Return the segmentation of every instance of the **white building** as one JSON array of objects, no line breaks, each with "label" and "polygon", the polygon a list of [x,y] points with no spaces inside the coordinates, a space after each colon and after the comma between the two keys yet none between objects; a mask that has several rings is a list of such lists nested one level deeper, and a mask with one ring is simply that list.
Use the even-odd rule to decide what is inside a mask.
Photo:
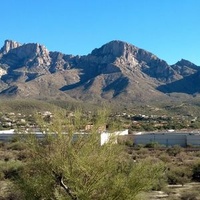
[{"label": "white building", "polygon": [[190,132],[184,133],[168,132],[165,132],[161,133],[146,133],[138,135],[134,135],[134,143],[135,145],[144,144],[144,145],[152,143],[157,143],[161,145],[168,146],[166,147],[171,146],[178,145],[183,147],[190,146],[200,146],[200,134],[196,133],[188,133]]},{"label": "white building", "polygon": [[123,131],[119,131],[108,133],[110,132],[104,132],[100,134],[100,144],[102,145],[110,141],[110,139],[113,143],[117,143],[118,137],[119,136],[129,135],[128,134],[128,129],[127,129]]},{"label": "white building", "polygon": [[[106,143],[111,140],[113,141],[111,142],[117,143],[118,136],[128,135],[128,128],[127,130],[121,131],[109,132],[105,132],[99,133],[100,146]],[[28,135],[29,133],[17,133],[13,130],[15,129],[10,129],[12,130],[6,130],[0,131],[0,140],[5,141],[11,140],[13,137],[18,136],[22,136],[27,134]],[[44,138],[46,134],[41,132],[30,133],[35,135],[38,138]],[[75,133],[73,137],[74,137],[75,141],[78,136],[79,138],[79,135],[87,135],[90,133],[77,133],[79,132]]]}]

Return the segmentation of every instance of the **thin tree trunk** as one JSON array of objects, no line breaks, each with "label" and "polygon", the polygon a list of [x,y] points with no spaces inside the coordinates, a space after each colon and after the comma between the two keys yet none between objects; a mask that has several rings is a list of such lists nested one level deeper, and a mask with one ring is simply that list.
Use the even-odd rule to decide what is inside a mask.
[{"label": "thin tree trunk", "polygon": [[73,191],[65,184],[63,180],[63,176],[61,175],[59,175],[54,172],[53,173],[55,176],[57,181],[58,181],[60,185],[66,192],[71,198],[73,200],[79,200],[77,196],[74,194],[73,195]]}]

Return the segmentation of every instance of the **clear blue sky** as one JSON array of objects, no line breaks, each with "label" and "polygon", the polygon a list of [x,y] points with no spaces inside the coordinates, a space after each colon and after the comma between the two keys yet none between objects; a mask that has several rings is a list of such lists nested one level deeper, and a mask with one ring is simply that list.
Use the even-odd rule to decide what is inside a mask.
[{"label": "clear blue sky", "polygon": [[143,49],[150,51],[162,59],[166,60],[169,64],[173,64],[182,58],[189,60],[200,66],[200,0],[0,0],[0,16],[1,20],[0,27],[0,47],[3,46],[4,40],[9,39],[23,43],[40,43],[44,45],[51,51],[60,51],[67,54],[80,55],[85,55],[91,52],[95,48],[97,48],[110,41],[115,39],[125,41]]}]

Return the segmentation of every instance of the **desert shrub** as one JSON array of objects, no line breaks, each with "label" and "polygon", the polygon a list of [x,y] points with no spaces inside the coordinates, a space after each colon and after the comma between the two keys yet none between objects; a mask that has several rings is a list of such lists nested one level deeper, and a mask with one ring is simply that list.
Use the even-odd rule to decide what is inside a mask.
[{"label": "desert shrub", "polygon": [[146,144],[145,147],[148,148],[159,148],[160,146],[161,145],[157,142],[153,142]]},{"label": "desert shrub", "polygon": [[177,153],[176,159],[177,157],[177,161],[182,162],[184,163],[187,159],[188,157],[187,153],[183,151],[181,151],[178,155]]},{"label": "desert shrub", "polygon": [[22,168],[22,164],[23,166],[22,162],[15,160],[17,161],[13,160],[10,160],[12,161],[4,162],[6,161],[1,161],[0,164],[0,169],[1,179],[13,179],[17,177],[19,172]]},{"label": "desert shrub", "polygon": [[192,172],[193,172],[192,178],[194,179],[192,180],[199,181],[200,181],[200,161],[198,160],[193,166]]},{"label": "desert shrub", "polygon": [[24,143],[21,142],[21,141],[18,141],[10,143],[7,147],[7,149],[11,150],[15,150],[20,151],[25,149],[26,148],[24,144]]},{"label": "desert shrub", "polygon": [[166,188],[167,184],[167,180],[166,176],[162,176],[159,180],[158,182],[153,185],[152,190],[158,191],[162,191]]},{"label": "desert shrub", "polygon": [[182,193],[180,199],[183,200],[198,200],[200,196],[199,192],[195,190],[191,190],[193,191],[186,191]]},{"label": "desert shrub", "polygon": [[125,145],[129,147],[133,147],[133,139],[128,137],[121,137],[123,136],[119,137],[118,138],[117,140],[118,144],[123,145]]},{"label": "desert shrub", "polygon": [[135,149],[138,150],[144,148],[145,145],[143,144],[139,144],[137,145],[133,144]]},{"label": "desert shrub", "polygon": [[138,157],[137,153],[133,151],[132,154],[132,159],[135,160],[138,158]]},{"label": "desert shrub", "polygon": [[126,146],[132,147],[133,145],[133,141],[131,140],[126,140],[125,143]]},{"label": "desert shrub", "polygon": [[175,145],[175,146],[168,148],[166,152],[170,155],[168,156],[175,156],[179,154],[182,150],[182,149],[179,145]]},{"label": "desert shrub", "polygon": [[21,193],[15,190],[11,191],[10,191],[5,199],[6,200],[22,200],[22,195],[20,194]]},{"label": "desert shrub", "polygon": [[200,157],[200,151],[196,151],[194,154],[194,156],[199,157]]},{"label": "desert shrub", "polygon": [[138,150],[137,153],[138,154],[140,158],[144,158],[148,156],[149,154],[149,150],[146,148],[142,148]]},{"label": "desert shrub", "polygon": [[158,156],[160,160],[164,162],[165,163],[170,163],[171,162],[171,158],[168,154],[164,153],[163,153]]},{"label": "desert shrub", "polygon": [[[0,200],[23,200],[22,196],[20,192],[20,191],[13,187],[13,185],[11,181],[9,181],[5,180],[7,181],[2,182],[4,186],[2,186],[6,189],[1,190],[0,191]],[[1,186],[0,188],[1,189]]]},{"label": "desert shrub", "polygon": [[13,159],[15,157],[14,152],[6,151],[4,149],[4,152],[3,150],[1,154],[0,152],[0,160],[8,161],[9,160]]},{"label": "desert shrub", "polygon": [[0,142],[0,148],[3,148],[5,146],[5,142],[1,141]]},{"label": "desert shrub", "polygon": [[156,129],[152,123],[143,123],[142,125],[142,129],[146,131],[154,131]]},{"label": "desert shrub", "polygon": [[175,166],[171,165],[166,173],[167,179],[169,184],[175,185],[178,184],[184,185],[186,183],[190,182],[190,181],[192,177],[192,173],[190,169],[188,167],[184,166]]},{"label": "desert shrub", "polygon": [[21,150],[23,151],[18,152],[17,156],[17,160],[20,160],[21,161],[26,159],[27,157],[27,152],[25,150]]}]

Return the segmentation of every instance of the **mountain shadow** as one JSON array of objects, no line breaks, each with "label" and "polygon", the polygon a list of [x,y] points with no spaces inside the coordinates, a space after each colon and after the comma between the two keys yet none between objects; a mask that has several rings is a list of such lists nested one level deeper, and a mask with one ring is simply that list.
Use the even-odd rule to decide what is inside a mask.
[{"label": "mountain shadow", "polygon": [[59,89],[59,90],[64,92],[65,91],[69,90],[74,89],[82,85],[88,81],[80,81],[78,82],[73,84],[67,85],[64,86]]},{"label": "mountain shadow", "polygon": [[85,84],[91,79],[96,76],[95,75],[94,73],[90,73],[86,70],[84,69],[83,68],[82,73],[83,74],[79,75],[80,81],[69,85],[66,85],[60,88],[59,90],[65,92],[63,91],[67,91],[70,90],[75,89]]},{"label": "mountain shadow", "polygon": [[129,79],[126,77],[121,77],[119,78],[110,84],[108,85],[104,88],[103,87],[103,92],[107,92],[111,90],[115,91],[114,92],[113,98],[114,97],[115,97],[121,93],[128,85],[129,83]]},{"label": "mountain shadow", "polygon": [[198,72],[189,76],[187,76],[180,80],[176,81],[173,82],[165,85],[162,85],[156,88],[158,90],[164,93],[174,93],[172,92],[181,93],[191,94],[190,95],[197,93],[200,93],[200,73],[198,70]]},{"label": "mountain shadow", "polygon": [[16,95],[18,90],[18,86],[14,85],[12,86],[11,86],[8,88],[0,92],[0,95],[5,95],[9,96]]}]

